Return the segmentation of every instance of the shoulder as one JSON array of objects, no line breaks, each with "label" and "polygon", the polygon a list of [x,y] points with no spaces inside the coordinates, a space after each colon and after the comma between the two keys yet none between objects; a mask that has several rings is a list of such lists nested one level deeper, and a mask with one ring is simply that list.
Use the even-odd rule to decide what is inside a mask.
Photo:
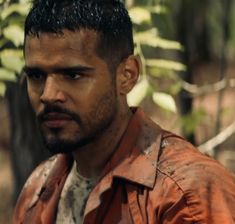
[{"label": "shoulder", "polygon": [[235,176],[223,167],[219,162],[212,158],[208,156],[203,154],[195,147],[193,145],[182,138],[175,135],[169,135],[166,137],[163,136],[161,153],[159,158],[158,165],[159,170],[165,173],[173,179],[178,183],[184,185],[184,179],[189,183],[196,181],[194,184],[202,186],[200,185],[204,184],[198,181],[210,182],[210,181],[214,183],[222,179],[234,181]]},{"label": "shoulder", "polygon": [[52,169],[58,158],[58,156],[56,155],[42,162],[32,173],[29,177],[24,186],[17,201],[15,208],[13,220],[17,220],[21,218],[26,212],[37,200],[40,194],[41,190],[47,179]]},{"label": "shoulder", "polygon": [[51,157],[48,159],[39,164],[39,165],[31,174],[27,180],[22,190],[21,195],[25,191],[32,188],[34,189],[41,185],[46,181],[49,174],[52,169],[52,168],[57,160],[58,156],[59,155],[54,155],[56,156]]},{"label": "shoulder", "polygon": [[[174,135],[168,134],[167,137],[163,137],[162,145],[163,145],[161,154],[158,163],[158,170],[159,176],[162,176],[167,189],[174,189],[179,198],[183,199],[185,205],[188,211],[196,220],[203,221],[211,219],[207,223],[219,223],[219,219],[223,224],[225,220],[235,220],[235,176],[228,171],[215,160],[199,152],[193,145],[181,138]],[[220,202],[219,208],[218,206],[218,202]]]}]

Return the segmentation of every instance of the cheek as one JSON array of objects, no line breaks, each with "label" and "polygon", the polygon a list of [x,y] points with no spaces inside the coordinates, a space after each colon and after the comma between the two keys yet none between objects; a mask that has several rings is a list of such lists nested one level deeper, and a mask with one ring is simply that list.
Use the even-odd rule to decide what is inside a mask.
[{"label": "cheek", "polygon": [[40,96],[37,92],[33,91],[33,89],[28,86],[27,89],[28,95],[31,105],[35,112],[37,112],[38,108],[40,104]]}]

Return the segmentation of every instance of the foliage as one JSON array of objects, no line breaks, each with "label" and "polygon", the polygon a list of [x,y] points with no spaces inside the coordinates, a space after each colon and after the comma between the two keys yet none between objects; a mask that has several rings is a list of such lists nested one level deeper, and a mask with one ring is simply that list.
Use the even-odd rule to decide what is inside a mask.
[{"label": "foliage", "polygon": [[201,124],[205,122],[205,117],[207,117],[206,111],[202,108],[199,108],[199,109],[192,111],[192,113],[180,118],[180,124],[185,127],[186,134],[189,134],[194,133],[199,124]]},{"label": "foliage", "polygon": [[[149,95],[151,95],[154,103],[164,109],[176,113],[176,105],[174,97],[172,93],[176,95],[181,88],[179,84],[179,80],[176,79],[176,73],[181,72],[186,70],[186,66],[177,60],[178,58],[169,59],[162,54],[160,55],[155,52],[160,49],[167,56],[172,52],[183,52],[183,46],[177,41],[166,39],[161,36],[162,31],[160,27],[156,27],[154,24],[156,16],[160,22],[160,18],[166,18],[169,11],[167,7],[159,3],[153,3],[142,6],[135,5],[128,10],[134,24],[134,38],[136,46],[136,54],[141,58],[142,64],[142,73],[139,82],[128,96],[128,101],[130,105],[138,105]],[[161,90],[161,83],[155,78],[164,78],[167,76],[172,80],[176,81],[170,88]]]},{"label": "foliage", "polygon": [[[233,59],[235,54],[234,42],[235,40],[235,33],[233,28],[235,23],[235,14],[231,12],[235,11],[235,1],[229,0],[215,2],[208,0],[202,2],[182,0],[175,1],[169,0],[149,0],[145,1],[137,0],[133,0],[129,11],[134,23],[136,48],[136,52],[142,60],[143,64],[142,75],[138,84],[128,98],[129,103],[133,105],[140,104],[147,96],[151,95],[154,103],[163,108],[172,112],[176,112],[175,100],[178,93],[182,90],[189,95],[197,88],[198,93],[210,86],[202,86],[192,85],[183,80],[184,74],[188,73],[186,65],[190,66],[190,70],[193,71],[193,67],[206,60],[222,60]],[[200,110],[194,111],[181,118],[179,123],[184,130],[186,135],[195,132],[197,126],[206,120],[207,116]],[[197,87],[193,89],[185,89],[186,86]],[[185,51],[187,53],[185,58],[182,57]],[[168,85],[164,85],[167,79]],[[218,84],[214,83],[211,87]],[[185,45],[182,46],[179,41]]]},{"label": "foliage", "polygon": [[24,63],[23,60],[23,55],[22,51],[24,35],[23,31],[23,27],[24,19],[28,11],[29,4],[25,1],[20,1],[17,3],[12,3],[6,0],[0,0],[0,9],[1,13],[0,18],[0,28],[1,26],[0,33],[0,95],[4,95],[6,88],[4,84],[7,81],[15,81],[20,74]]}]

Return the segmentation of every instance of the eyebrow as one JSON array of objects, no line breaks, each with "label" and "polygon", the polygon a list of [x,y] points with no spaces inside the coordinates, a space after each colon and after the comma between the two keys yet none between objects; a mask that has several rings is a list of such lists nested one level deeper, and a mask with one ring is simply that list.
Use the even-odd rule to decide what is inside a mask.
[{"label": "eyebrow", "polygon": [[[52,72],[65,74],[68,73],[83,73],[95,70],[95,68],[91,67],[84,66],[78,65],[80,66],[74,66],[66,67],[56,68],[52,70]],[[38,67],[36,67],[25,66],[24,65],[23,72],[27,74],[38,73],[42,73],[46,74],[47,72],[42,69]]]}]

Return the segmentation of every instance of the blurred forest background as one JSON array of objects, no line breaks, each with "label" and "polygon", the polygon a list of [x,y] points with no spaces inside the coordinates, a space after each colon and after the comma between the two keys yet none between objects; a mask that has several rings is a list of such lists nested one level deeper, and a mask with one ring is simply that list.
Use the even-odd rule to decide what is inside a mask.
[{"label": "blurred forest background", "polygon": [[[231,170],[235,172],[235,49],[235,0],[206,0],[202,1],[188,0],[125,0],[126,4],[133,20],[136,52],[142,60],[142,71],[140,80],[135,89],[129,94],[128,99],[130,105],[141,105],[152,118],[163,127],[180,134],[199,147],[201,151],[216,158]],[[25,77],[20,73],[24,64],[22,51],[24,38],[23,29],[24,20],[30,6],[29,1],[21,0],[0,0],[0,120],[0,223],[9,224],[13,206],[25,180],[36,165],[49,155],[43,147],[34,120],[34,115],[29,105],[26,90]]]}]

